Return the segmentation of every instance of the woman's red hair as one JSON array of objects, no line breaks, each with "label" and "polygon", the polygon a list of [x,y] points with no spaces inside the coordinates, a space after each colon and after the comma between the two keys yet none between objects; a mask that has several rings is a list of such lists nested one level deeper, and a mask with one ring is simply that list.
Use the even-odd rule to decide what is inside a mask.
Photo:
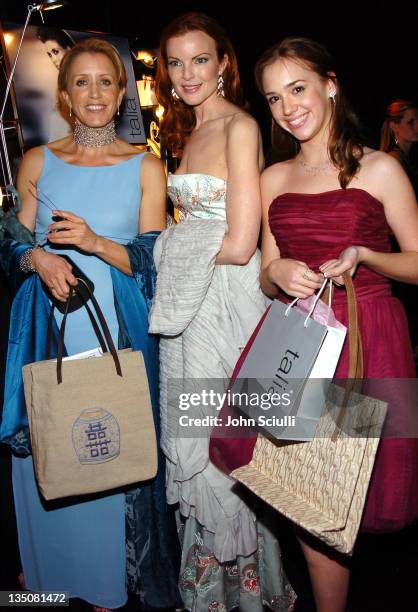
[{"label": "woman's red hair", "polygon": [[202,31],[212,38],[215,42],[218,60],[222,60],[224,55],[228,55],[228,63],[223,73],[225,98],[234,104],[244,107],[244,100],[240,80],[236,55],[232,45],[225,31],[214,19],[200,12],[191,12],[178,17],[165,27],[160,37],[160,48],[156,80],[156,94],[160,104],[164,107],[165,111],[160,127],[160,131],[163,143],[174,155],[181,156],[186,141],[195,126],[196,119],[193,107],[187,105],[180,100],[174,100],[171,94],[172,86],[168,73],[167,56],[167,41],[171,38],[183,35],[192,31]]}]

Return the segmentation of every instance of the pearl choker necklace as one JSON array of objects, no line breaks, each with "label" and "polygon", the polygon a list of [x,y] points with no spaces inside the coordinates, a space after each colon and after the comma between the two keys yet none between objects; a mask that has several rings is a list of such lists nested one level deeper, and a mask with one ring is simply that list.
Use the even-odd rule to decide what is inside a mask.
[{"label": "pearl choker necklace", "polygon": [[77,144],[85,147],[96,148],[112,144],[116,140],[115,123],[113,119],[106,125],[102,127],[90,127],[83,124],[76,118],[74,130],[74,139]]}]

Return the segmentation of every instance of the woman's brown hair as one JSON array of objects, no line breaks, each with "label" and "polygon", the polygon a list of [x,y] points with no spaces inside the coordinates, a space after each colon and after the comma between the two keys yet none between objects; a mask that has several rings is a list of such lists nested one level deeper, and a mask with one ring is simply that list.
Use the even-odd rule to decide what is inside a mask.
[{"label": "woman's brown hair", "polygon": [[122,58],[116,49],[110,43],[99,39],[89,38],[80,41],[65,54],[60,65],[58,77],[58,86],[59,104],[61,112],[65,111],[66,107],[61,94],[67,90],[68,77],[71,66],[75,59],[82,53],[92,53],[90,54],[100,53],[106,56],[111,62],[115,68],[118,87],[121,90],[126,88],[127,80],[126,70]]},{"label": "woman's brown hair", "polygon": [[178,17],[165,27],[160,37],[160,49],[156,79],[156,94],[159,101],[165,110],[160,128],[161,136],[165,146],[175,155],[181,156],[186,141],[195,126],[196,119],[193,107],[188,106],[180,100],[175,100],[171,94],[172,86],[168,73],[167,54],[167,41],[171,38],[180,36],[192,31],[202,31],[214,40],[219,62],[227,55],[228,61],[223,74],[225,99],[241,107],[245,105],[240,80],[236,55],[232,45],[225,31],[214,19],[200,12],[191,12]]},{"label": "woman's brown hair", "polygon": [[[335,103],[330,100],[332,108],[328,146],[329,155],[332,162],[339,170],[338,178],[342,188],[346,188],[359,169],[360,165],[360,160],[363,154],[363,149],[360,143],[359,126],[359,121],[349,105],[335,76],[333,61],[329,53],[325,47],[311,39],[300,37],[288,37],[265,52],[256,64],[255,72],[257,85],[261,93],[264,93],[262,82],[262,76],[265,68],[280,59],[286,59],[303,64],[326,80],[330,79],[334,81],[336,86]],[[293,136],[283,129],[273,120],[272,127],[272,146],[275,152],[282,160],[294,157],[300,149],[300,144]]]}]

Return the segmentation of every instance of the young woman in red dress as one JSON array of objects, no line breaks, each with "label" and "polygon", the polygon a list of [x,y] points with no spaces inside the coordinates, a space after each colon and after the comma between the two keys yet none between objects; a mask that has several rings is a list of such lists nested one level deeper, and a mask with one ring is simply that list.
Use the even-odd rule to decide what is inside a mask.
[{"label": "young woman in red dress", "polygon": [[[287,38],[264,54],[255,68],[258,84],[270,107],[274,121],[273,137],[280,150],[289,149],[288,160],[272,165],[262,174],[263,227],[261,287],[272,299],[283,292],[289,296],[306,298],[320,287],[324,276],[342,284],[342,272],[349,271],[353,278],[357,296],[365,365],[365,378],[414,378],[415,374],[406,318],[402,305],[392,296],[389,279],[418,284],[418,208],[412,187],[403,169],[391,156],[362,146],[358,134],[356,118],[347,105],[327,51],[321,45],[305,38]],[[362,522],[362,530],[378,532],[399,530],[418,516],[418,439],[384,439],[379,447]],[[299,538],[308,565],[318,612],[345,612],[349,575],[349,560],[337,556],[299,532]],[[334,292],[333,308],[338,320],[347,323],[346,293],[343,287]],[[348,370],[348,347],[344,346],[335,376],[345,378]],[[401,253],[390,253],[389,226],[397,239]]]}]

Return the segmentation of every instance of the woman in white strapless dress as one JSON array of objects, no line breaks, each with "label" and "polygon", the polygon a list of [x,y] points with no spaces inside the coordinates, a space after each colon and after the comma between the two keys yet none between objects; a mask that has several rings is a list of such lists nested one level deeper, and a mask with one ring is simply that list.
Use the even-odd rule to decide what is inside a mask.
[{"label": "woman in white strapless dress", "polygon": [[[261,214],[259,175],[263,165],[262,145],[257,123],[244,110],[235,53],[223,29],[210,18],[199,13],[191,13],[175,19],[162,33],[157,79],[157,96],[166,110],[160,131],[165,144],[181,161],[176,173],[169,176],[168,189],[180,222],[163,233],[156,246],[155,253],[158,275],[156,295],[150,319],[150,332],[160,334],[162,447],[167,458],[167,495],[169,503],[178,504],[183,547],[180,587],[186,609],[202,612],[238,609],[247,612],[261,612],[264,604],[275,610],[289,610],[294,600],[294,594],[283,572],[277,539],[268,528],[269,509],[259,504],[256,508],[245,499],[243,489],[209,462],[208,445],[213,421],[207,420],[191,435],[179,420],[179,393],[200,387],[196,379],[207,380],[207,388],[227,383],[240,353],[266,307],[258,279],[260,263],[257,247]],[[194,407],[194,417],[216,417],[216,408],[202,404]]]}]

